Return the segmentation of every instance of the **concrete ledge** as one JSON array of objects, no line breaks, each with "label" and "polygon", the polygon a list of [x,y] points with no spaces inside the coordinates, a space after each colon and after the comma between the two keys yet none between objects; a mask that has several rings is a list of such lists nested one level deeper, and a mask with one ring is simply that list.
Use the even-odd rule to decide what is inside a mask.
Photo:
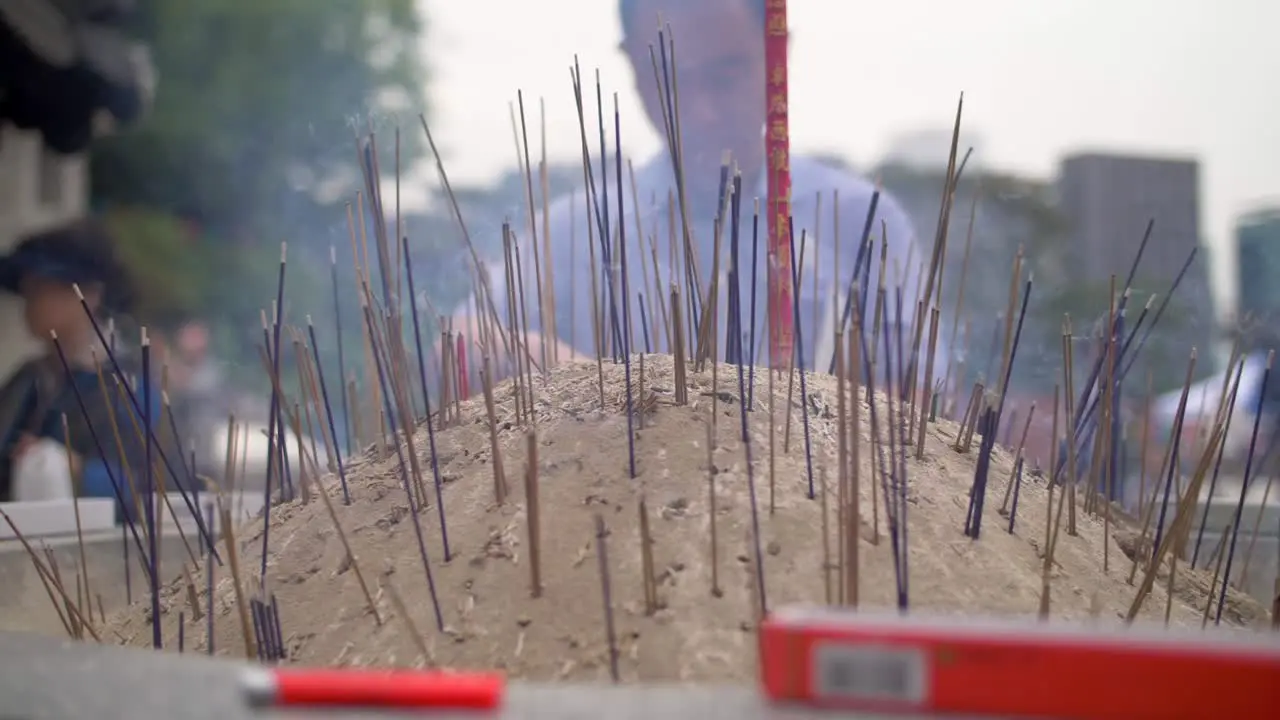
[{"label": "concrete ledge", "polygon": [[[0,507],[26,539],[76,533],[76,502],[69,500],[45,500],[36,501],[0,503]],[[92,498],[79,500],[80,527],[83,532],[91,533],[113,529],[115,500]],[[16,534],[7,522],[0,525],[0,541],[16,539]]]},{"label": "concrete ledge", "polygon": [[[254,720],[264,718],[322,717],[331,720],[366,718],[410,717],[415,715],[343,709],[324,711],[260,711],[249,707],[238,681],[245,664],[189,654],[179,659],[175,653],[65,642],[35,636],[0,633],[0,698],[4,698],[4,711],[18,717],[57,717],[72,720],[106,718],[164,718],[180,716],[192,720]],[[853,720],[878,716],[855,713],[835,713],[803,708],[770,706],[755,687],[724,685],[685,686],[671,685],[534,685],[516,682],[508,688],[502,708],[492,712],[432,711],[428,716],[442,720],[648,720],[655,719],[686,720],[819,720],[838,717]],[[919,715],[892,715],[896,718],[911,718]]]},{"label": "concrete ledge", "polygon": [[[145,596],[147,590],[146,577],[134,540],[125,528],[102,522],[99,516],[92,529],[85,524],[87,504],[98,503],[113,512],[113,502],[108,500],[82,500],[80,504],[85,558],[95,610],[97,605],[96,596],[101,595],[104,608],[109,613],[124,606],[130,597],[135,601]],[[26,550],[9,532],[0,537],[0,630],[19,630],[61,634],[65,632]],[[39,503],[8,503],[4,508],[27,540],[39,553],[45,549],[52,553],[68,593],[74,593],[81,564],[79,541],[75,531],[74,510],[72,501],[47,501]],[[180,575],[183,562],[189,562],[189,553],[166,508],[160,539],[160,574],[163,583]],[[181,528],[196,555],[202,552],[197,527],[179,494],[169,497]],[[241,521],[258,513],[262,506],[262,495],[249,492],[228,497],[234,517]],[[215,516],[213,532],[216,538],[221,529]],[[201,497],[201,506],[213,498]],[[126,556],[128,560],[128,584],[126,580]]]},{"label": "concrete ledge", "polygon": [[[12,520],[24,537],[30,541],[34,539],[76,535],[77,529],[75,515],[77,501],[69,499],[0,503],[0,507]],[[114,499],[88,498],[78,500],[82,533],[89,534],[115,529],[114,514]],[[163,527],[172,524],[174,518],[186,528],[196,528],[196,521],[181,493],[166,493],[164,499],[157,497],[155,510]],[[234,522],[240,522],[257,514],[263,506],[262,493],[236,492],[226,497]],[[0,542],[17,539],[6,522],[0,525]],[[213,501],[213,497],[201,493],[199,511],[207,518],[207,508]],[[214,512],[213,523],[215,535],[220,522],[218,516]]]}]

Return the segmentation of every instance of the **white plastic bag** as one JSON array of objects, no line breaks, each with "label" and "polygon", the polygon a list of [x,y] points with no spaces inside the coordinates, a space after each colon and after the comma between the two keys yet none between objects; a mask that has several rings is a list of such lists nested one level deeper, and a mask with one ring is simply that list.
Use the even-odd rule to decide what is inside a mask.
[{"label": "white plastic bag", "polygon": [[71,470],[66,449],[62,444],[50,439],[42,438],[31,443],[13,462],[13,500],[21,501],[69,500],[74,496]]}]

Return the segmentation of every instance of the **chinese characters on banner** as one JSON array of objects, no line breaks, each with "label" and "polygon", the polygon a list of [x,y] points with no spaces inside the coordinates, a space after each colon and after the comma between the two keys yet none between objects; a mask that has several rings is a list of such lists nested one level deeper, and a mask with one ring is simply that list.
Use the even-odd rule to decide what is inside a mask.
[{"label": "chinese characters on banner", "polygon": [[792,355],[793,335],[792,265],[790,247],[790,211],[791,188],[789,144],[786,0],[767,0],[764,44],[767,73],[766,104],[766,144],[767,206],[770,264],[768,302],[771,365],[776,369],[786,368]]}]

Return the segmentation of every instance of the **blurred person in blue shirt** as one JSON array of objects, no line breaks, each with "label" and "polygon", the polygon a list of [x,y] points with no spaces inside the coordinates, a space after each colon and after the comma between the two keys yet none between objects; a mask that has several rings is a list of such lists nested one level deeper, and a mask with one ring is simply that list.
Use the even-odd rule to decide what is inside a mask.
[{"label": "blurred person in blue shirt", "polygon": [[[619,0],[623,53],[628,59],[649,125],[664,138],[664,93],[655,77],[650,49],[657,50],[659,16],[673,32],[678,62],[679,119],[688,215],[703,289],[709,287],[715,241],[712,223],[721,211],[721,164],[727,150],[741,175],[739,272],[743,336],[751,334],[752,225],[755,200],[760,199],[759,242],[754,277],[756,285],[755,335],[757,348],[766,348],[768,219],[765,215],[767,160],[764,133],[766,115],[765,0]],[[799,305],[797,345],[802,350],[804,368],[827,370],[834,352],[835,320],[841,314],[875,187],[866,177],[795,152],[790,158],[792,214],[797,247],[803,230],[808,238],[795,294]],[[597,158],[593,159],[594,184],[602,206],[607,182],[611,234],[625,232],[628,270],[626,279],[635,352],[643,351],[640,294],[652,342],[657,344],[663,319],[653,317],[655,293],[668,303],[671,283],[687,294],[682,267],[673,273],[669,220],[670,204],[681,217],[673,166],[666,146],[653,158],[635,166],[634,194],[626,167],[623,171],[625,218],[618,218],[612,108],[606,93],[604,113],[609,157],[606,178]],[[555,293],[554,325],[540,317],[536,301],[529,299],[530,353],[539,358],[542,332],[554,327],[559,360],[595,355],[590,294],[592,270],[586,245],[588,221],[599,227],[581,187],[574,198],[562,197],[548,208],[552,266],[541,273]],[[888,237],[888,318],[895,323],[894,290],[901,283],[905,326],[913,325],[919,264],[928,262],[931,245],[919,246],[911,220],[892,196],[881,193],[872,222],[872,238]],[[730,218],[726,217],[721,237],[719,320],[721,338],[727,323]],[[525,294],[536,297],[530,254],[535,250],[528,225],[512,222],[522,248]],[[497,262],[488,268],[499,316],[506,323],[504,270]],[[596,153],[594,90],[584,86],[584,109],[591,152]],[[459,309],[454,326],[473,329],[470,303]],[[633,118],[621,118],[624,156],[628,137],[638,134]],[[658,277],[645,277],[642,261],[652,265],[655,241]],[[615,284],[619,322],[622,318],[622,281]],[[601,270],[596,269],[598,293],[608,302]],[[537,250],[541,258],[543,221],[536,220]],[[683,257],[682,233],[677,226],[674,253]],[[880,253],[877,239],[871,281],[874,286]],[[765,364],[765,350],[756,355],[757,364]],[[744,361],[752,354],[744,337]],[[576,250],[569,236],[576,223]],[[839,238],[833,231],[838,206]],[[598,231],[595,238],[597,263],[600,258]],[[599,310],[608,319],[609,307]]]},{"label": "blurred person in blue shirt", "polygon": [[[44,352],[21,365],[0,388],[0,501],[17,500],[14,480],[16,463],[35,446],[70,439],[71,491],[80,496],[118,499],[117,513],[136,514],[134,490],[123,468],[133,471],[133,486],[143,482],[143,444],[138,431],[144,424],[123,391],[117,389],[116,375],[74,288],[79,287],[88,306],[105,332],[105,317],[128,312],[134,294],[127,273],[116,257],[111,236],[98,221],[84,219],[24,238],[9,255],[0,258],[0,289],[22,297],[26,328],[42,345]],[[161,399],[158,387],[152,386],[152,427],[161,428]],[[68,376],[52,339],[54,332],[72,373]],[[136,377],[129,380],[139,403],[144,401],[143,389]],[[50,484],[65,483],[65,478],[37,479]],[[119,430],[119,443],[111,421]]]}]

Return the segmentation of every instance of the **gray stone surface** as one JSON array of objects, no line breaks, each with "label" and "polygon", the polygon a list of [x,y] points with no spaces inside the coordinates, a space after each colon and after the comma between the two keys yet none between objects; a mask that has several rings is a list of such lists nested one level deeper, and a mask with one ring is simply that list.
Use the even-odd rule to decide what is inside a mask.
[{"label": "gray stone surface", "polygon": [[[321,717],[337,720],[348,718],[422,717],[418,715],[362,712],[299,712],[257,711],[248,707],[238,687],[238,671],[245,665],[191,655],[180,658],[168,653],[73,643],[30,634],[0,632],[0,716],[25,720],[128,720],[182,718],[186,720],[234,720]],[[496,713],[430,713],[436,719],[479,718],[558,720],[718,720],[813,720],[870,716],[768,707],[753,689],[734,687],[628,687],[515,684],[509,689],[504,707]]]}]

